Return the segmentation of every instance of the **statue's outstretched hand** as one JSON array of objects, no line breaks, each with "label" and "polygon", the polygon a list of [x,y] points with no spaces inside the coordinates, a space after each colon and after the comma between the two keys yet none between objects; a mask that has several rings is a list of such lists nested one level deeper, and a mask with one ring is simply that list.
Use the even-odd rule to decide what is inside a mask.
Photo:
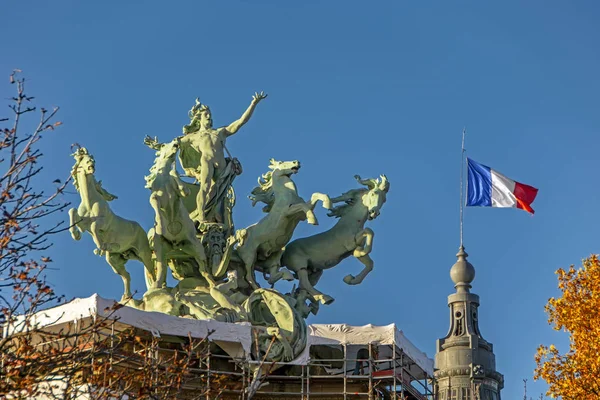
[{"label": "statue's outstretched hand", "polygon": [[151,136],[146,135],[144,139],[144,144],[153,149],[157,150],[161,147],[160,146],[159,142],[156,136],[153,138],[149,137]]},{"label": "statue's outstretched hand", "polygon": [[269,96],[262,91],[260,93],[256,92],[255,93],[253,96],[252,101],[255,104],[257,104],[262,100]]}]

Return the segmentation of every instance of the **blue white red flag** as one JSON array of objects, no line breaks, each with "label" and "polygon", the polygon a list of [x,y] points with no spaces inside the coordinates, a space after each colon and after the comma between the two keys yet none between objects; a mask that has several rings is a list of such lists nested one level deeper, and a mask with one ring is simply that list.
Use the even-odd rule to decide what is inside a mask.
[{"label": "blue white red flag", "polygon": [[490,168],[467,157],[468,163],[468,175],[467,206],[499,207],[516,208],[525,210],[533,214],[534,210],[530,207],[537,195],[538,189],[515,181]]}]

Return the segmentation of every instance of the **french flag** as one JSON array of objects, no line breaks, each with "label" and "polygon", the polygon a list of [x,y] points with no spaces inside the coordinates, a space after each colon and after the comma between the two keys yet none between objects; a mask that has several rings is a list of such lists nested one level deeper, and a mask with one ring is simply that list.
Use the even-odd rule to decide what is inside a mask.
[{"label": "french flag", "polygon": [[468,175],[467,206],[499,207],[508,208],[517,208],[525,210],[533,215],[534,211],[531,206],[537,195],[538,189],[515,181],[490,168],[467,157],[468,165]]}]

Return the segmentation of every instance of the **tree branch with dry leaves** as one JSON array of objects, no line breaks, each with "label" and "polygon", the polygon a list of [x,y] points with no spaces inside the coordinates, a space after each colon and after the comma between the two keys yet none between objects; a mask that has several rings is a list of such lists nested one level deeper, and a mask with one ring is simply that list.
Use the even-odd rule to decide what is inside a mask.
[{"label": "tree branch with dry leaves", "polygon": [[[38,109],[33,103],[34,97],[26,94],[25,78],[21,77],[19,69],[10,74],[10,83],[14,86],[16,94],[8,100],[9,116],[0,118],[0,131],[2,135],[0,142],[0,324],[16,323],[18,315],[31,315],[42,308],[56,303],[61,300],[47,282],[45,274],[47,265],[52,260],[43,253],[51,247],[50,237],[65,230],[64,221],[52,222],[50,216],[66,209],[69,204],[61,198],[69,179],[63,183],[57,178],[53,183],[55,187],[52,192],[47,194],[41,189],[43,181],[42,153],[39,147],[40,140],[63,123],[54,120],[59,107],[49,111],[44,108]],[[28,132],[24,119],[30,117],[34,118],[37,112],[38,120]],[[7,343],[3,338],[0,342],[0,352]],[[27,318],[18,320],[25,326],[30,322]]]},{"label": "tree branch with dry leaves", "polygon": [[[179,390],[185,385],[201,388],[191,397],[204,398],[211,387],[202,369],[209,343],[207,339],[180,338],[178,343],[165,343],[143,331],[118,323],[117,312],[123,306],[116,303],[101,316],[93,315],[77,321],[58,323],[60,318],[40,324],[38,318],[45,309],[63,301],[46,279],[47,264],[52,261],[47,252],[52,245],[52,236],[68,229],[63,221],[53,222],[52,216],[66,209],[69,205],[62,196],[70,178],[63,181],[54,179],[52,193],[43,192],[43,156],[39,141],[63,124],[55,119],[59,107],[48,110],[34,105],[35,98],[26,94],[26,82],[17,69],[10,76],[10,83],[15,89],[16,95],[9,99],[8,116],[0,115],[0,323],[3,335],[0,341],[0,398],[29,399],[44,396],[48,399],[72,399],[84,394],[91,399],[169,399],[178,397]],[[37,114],[39,118],[30,132],[25,130],[25,120]],[[218,387],[212,387],[213,393],[219,393]]]}]

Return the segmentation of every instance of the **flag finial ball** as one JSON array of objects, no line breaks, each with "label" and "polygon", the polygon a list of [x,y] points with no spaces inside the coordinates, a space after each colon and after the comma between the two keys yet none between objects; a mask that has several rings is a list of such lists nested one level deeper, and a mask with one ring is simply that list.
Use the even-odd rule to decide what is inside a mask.
[{"label": "flag finial ball", "polygon": [[474,280],[475,276],[475,270],[472,264],[467,261],[468,254],[464,251],[464,246],[461,245],[457,254],[458,261],[452,266],[450,272],[450,276],[455,285],[457,292],[468,292],[471,287],[470,283]]}]

